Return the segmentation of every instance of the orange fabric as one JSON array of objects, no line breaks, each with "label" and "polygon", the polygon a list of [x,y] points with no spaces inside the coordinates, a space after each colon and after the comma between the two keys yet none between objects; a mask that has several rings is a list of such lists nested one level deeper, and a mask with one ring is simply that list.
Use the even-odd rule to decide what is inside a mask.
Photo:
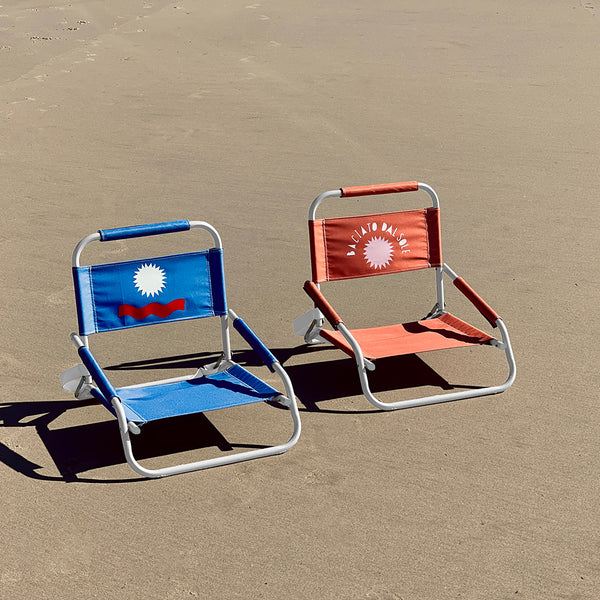
[{"label": "orange fabric", "polygon": [[334,328],[336,328],[342,320],[330,304],[325,298],[317,286],[311,281],[306,281],[304,285],[304,289],[308,295],[312,298],[316,305]]},{"label": "orange fabric", "polygon": [[348,279],[441,266],[441,253],[439,215],[438,207],[398,212],[325,219],[309,221],[312,273],[313,281],[318,282]]},{"label": "orange fabric", "polygon": [[323,237],[324,233],[323,220],[309,220],[308,224],[312,274],[313,281],[320,283],[327,280],[327,273],[326,264],[324,258],[325,255],[324,250],[325,246]]},{"label": "orange fabric", "polygon": [[430,207],[425,210],[425,216],[427,224],[429,255],[429,261],[431,266],[437,267],[442,266],[441,237],[440,212],[438,208]]},{"label": "orange fabric", "polygon": [[[485,333],[466,323],[447,312],[439,317],[410,323],[366,329],[350,330],[361,348],[365,357],[374,360],[380,358],[474,345],[488,344],[493,338]],[[355,355],[339,331],[320,330],[320,335],[351,356]]]},{"label": "orange fabric", "polygon": [[490,323],[493,327],[497,327],[496,322],[499,316],[463,279],[461,277],[454,279],[453,283],[473,304]]},{"label": "orange fabric", "polygon": [[416,191],[419,189],[418,182],[414,181],[409,182],[403,182],[387,184],[381,184],[365,186],[358,186],[342,188],[341,187],[342,197],[351,197],[371,195]]}]

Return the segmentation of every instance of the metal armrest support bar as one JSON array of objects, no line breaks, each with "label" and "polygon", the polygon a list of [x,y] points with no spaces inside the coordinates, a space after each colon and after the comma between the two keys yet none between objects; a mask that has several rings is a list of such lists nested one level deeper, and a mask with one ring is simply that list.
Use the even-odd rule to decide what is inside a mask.
[{"label": "metal armrest support bar", "polygon": [[278,362],[276,358],[268,348],[255,333],[233,310],[229,309],[229,315],[233,322],[233,326],[244,339],[259,356],[266,366],[273,372],[275,372],[274,363]]},{"label": "metal armrest support bar", "polygon": [[83,363],[106,401],[107,408],[112,411],[112,406],[110,403],[117,395],[116,390],[88,348],[84,344],[79,336],[74,333],[70,336],[77,348],[78,353]]},{"label": "metal armrest support bar", "polygon": [[327,319],[333,328],[337,330],[340,323],[344,322],[325,298],[315,283],[308,279],[303,286],[304,291],[308,294]]},{"label": "metal armrest support bar", "polygon": [[464,279],[460,277],[449,267],[444,262],[443,269],[451,278],[456,288],[469,300],[494,328],[497,327],[497,322],[500,318],[496,311],[492,309],[490,305],[482,299]]}]

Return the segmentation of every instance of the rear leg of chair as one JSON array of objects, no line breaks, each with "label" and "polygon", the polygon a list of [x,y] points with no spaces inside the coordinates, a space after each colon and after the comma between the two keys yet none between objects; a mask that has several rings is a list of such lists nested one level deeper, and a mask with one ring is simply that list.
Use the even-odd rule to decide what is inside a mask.
[{"label": "rear leg of chair", "polygon": [[409,399],[390,403],[382,402],[375,397],[370,389],[368,378],[369,362],[364,359],[359,347],[354,349],[361,386],[364,396],[377,408],[388,411],[446,402],[501,393],[510,387],[516,378],[516,365],[512,348],[507,330],[502,320],[498,319],[496,323],[501,332],[502,341],[496,345],[499,349],[504,350],[509,369],[508,377],[503,384],[489,387],[435,395],[413,399]]},{"label": "rear leg of chair", "polygon": [[188,463],[156,469],[149,469],[142,466],[136,459],[134,455],[130,435],[130,428],[126,418],[124,410],[118,398],[113,398],[112,404],[116,412],[122,444],[126,460],[130,467],[139,475],[150,478],[157,478],[230,464],[281,454],[290,449],[298,440],[301,430],[300,416],[289,377],[278,363],[273,366],[285,383],[287,396],[278,396],[278,402],[288,407],[291,414],[294,428],[292,435],[287,442],[279,445]]}]

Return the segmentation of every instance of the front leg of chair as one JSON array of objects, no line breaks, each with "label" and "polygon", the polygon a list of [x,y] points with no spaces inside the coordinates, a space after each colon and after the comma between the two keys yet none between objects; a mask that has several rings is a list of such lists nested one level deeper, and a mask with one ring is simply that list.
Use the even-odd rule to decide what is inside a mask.
[{"label": "front leg of chair", "polygon": [[286,391],[286,395],[281,403],[289,408],[292,414],[294,425],[294,433],[287,443],[277,447],[279,449],[276,453],[280,453],[285,451],[295,444],[300,434],[301,427],[299,415],[292,383],[287,373],[277,359],[257,335],[233,310],[229,309],[229,314],[233,322],[234,327],[257,354],[268,368],[279,375],[284,385]]},{"label": "front leg of chair", "polygon": [[288,407],[291,413],[294,426],[293,434],[287,443],[282,445],[280,452],[284,452],[293,446],[298,441],[301,431],[301,424],[299,412],[292,383],[287,373],[279,362],[273,364],[274,371],[280,376],[286,390],[286,394],[283,404]]},{"label": "front leg of chair", "polygon": [[[279,375],[284,385],[286,395],[281,401],[290,411],[293,423],[293,433],[287,442],[274,446],[184,464],[156,469],[148,469],[142,466],[136,459],[134,455],[130,435],[131,423],[127,422],[124,410],[118,397],[112,397],[112,403],[118,419],[120,435],[126,460],[130,467],[139,475],[150,478],[158,478],[183,473],[206,469],[284,453],[297,443],[301,432],[301,423],[292,383],[288,375],[281,365],[249,328],[244,323],[243,331],[246,338],[251,341],[253,346],[261,352],[261,357],[268,360],[270,369]],[[239,327],[242,322],[238,322]]]},{"label": "front leg of chair", "polygon": [[301,428],[298,409],[294,399],[290,408],[294,424],[294,432],[289,441],[283,444],[266,448],[262,448],[245,452],[188,463],[156,469],[149,469],[142,466],[134,457],[128,424],[121,402],[116,396],[112,402],[117,416],[122,444],[127,463],[137,474],[149,478],[158,478],[216,467],[284,453],[296,443],[299,437]]},{"label": "front leg of chair", "polygon": [[509,374],[507,379],[498,391],[500,392],[509,388],[513,383],[516,377],[516,364],[512,347],[507,329],[501,318],[497,318],[496,325],[501,333],[502,344],[509,368]]},{"label": "front leg of chair", "polygon": [[370,403],[381,410],[389,411],[447,402],[501,393],[510,387],[516,378],[516,366],[511,344],[506,327],[499,317],[495,323],[501,332],[502,342],[509,368],[509,373],[505,382],[500,385],[443,394],[438,394],[420,398],[410,399],[387,403],[379,400],[375,397],[370,389],[368,377],[368,362],[364,359],[361,348],[343,323],[339,324],[339,329],[353,349],[362,390],[364,395]]}]

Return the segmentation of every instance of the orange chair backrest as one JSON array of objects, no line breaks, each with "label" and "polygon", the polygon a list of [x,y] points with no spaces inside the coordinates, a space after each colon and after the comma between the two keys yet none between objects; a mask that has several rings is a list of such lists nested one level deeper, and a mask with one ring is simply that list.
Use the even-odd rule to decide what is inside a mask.
[{"label": "orange chair backrest", "polygon": [[428,207],[423,209],[358,216],[309,220],[309,226],[312,272],[313,282],[343,280],[442,266],[439,208]]}]

